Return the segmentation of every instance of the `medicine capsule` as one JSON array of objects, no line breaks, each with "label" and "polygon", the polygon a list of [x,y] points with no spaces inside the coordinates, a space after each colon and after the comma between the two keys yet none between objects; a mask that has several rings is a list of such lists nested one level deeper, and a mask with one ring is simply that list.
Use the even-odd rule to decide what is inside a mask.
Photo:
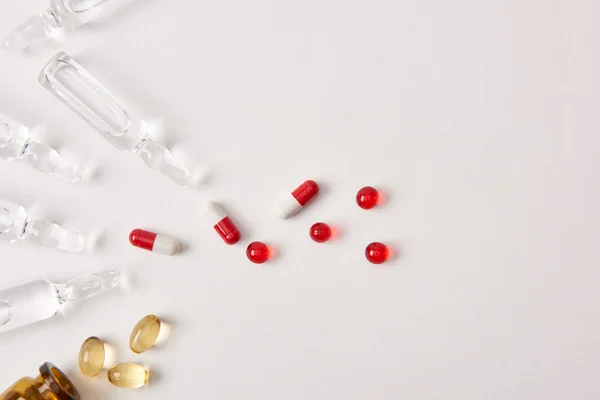
[{"label": "medicine capsule", "polygon": [[390,253],[388,247],[382,243],[378,242],[373,242],[368,245],[365,250],[365,255],[368,261],[374,264],[381,264],[385,262],[388,258]]},{"label": "medicine capsule", "polygon": [[172,238],[165,236],[156,234],[156,233],[140,229],[134,229],[129,236],[129,240],[132,245],[147,250],[171,256],[177,254],[180,250],[180,245],[178,241]]},{"label": "medicine capsule", "polygon": [[114,385],[120,388],[129,389],[136,389],[142,387],[148,383],[149,377],[149,370],[140,365],[131,363],[121,363],[108,370],[108,380]]},{"label": "medicine capsule", "polygon": [[99,374],[103,369],[106,357],[106,353],[104,343],[98,337],[90,337],[84,341],[81,347],[79,355],[79,367],[83,375],[89,377],[93,377]]},{"label": "medicine capsule", "polygon": [[139,354],[144,352],[152,347],[155,343],[159,335],[161,327],[161,321],[156,315],[147,315],[138,322],[133,329],[130,338],[130,347],[133,352]]},{"label": "medicine capsule", "polygon": [[357,194],[356,201],[359,206],[364,209],[371,209],[375,207],[379,202],[379,192],[373,187],[368,186],[360,189]]},{"label": "medicine capsule", "polygon": [[270,255],[269,249],[267,245],[261,242],[252,242],[247,248],[246,254],[248,259],[252,262],[257,264],[261,264],[265,262],[269,259]]},{"label": "medicine capsule", "polygon": [[205,210],[207,218],[224,242],[230,245],[237,243],[241,238],[240,232],[236,226],[217,203],[210,201],[206,204]]},{"label": "medicine capsule", "polygon": [[286,195],[280,202],[278,206],[278,216],[282,219],[286,219],[292,216],[302,209],[307,204],[319,194],[319,186],[314,180],[307,180],[297,188],[290,194]]}]

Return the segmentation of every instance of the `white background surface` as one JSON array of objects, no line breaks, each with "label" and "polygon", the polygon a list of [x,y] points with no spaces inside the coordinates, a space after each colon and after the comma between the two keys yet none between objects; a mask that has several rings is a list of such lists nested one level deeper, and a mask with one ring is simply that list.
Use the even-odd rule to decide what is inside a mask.
[{"label": "white background surface", "polygon": [[[600,393],[599,239],[600,97],[599,5],[597,1],[392,0],[221,1],[139,0],[111,20],[69,34],[63,44],[26,57],[0,54],[0,109],[27,125],[46,128],[45,141],[101,168],[95,181],[73,187],[17,163],[0,162],[1,195],[69,227],[102,235],[100,246],[94,253],[73,255],[28,245],[0,243],[1,287],[8,287],[44,276],[58,280],[112,266],[131,275],[129,288],[91,300],[61,317],[0,337],[0,388],[4,388],[48,359],[68,371],[86,399],[153,399],[168,398],[292,400],[345,399],[597,399]],[[167,116],[168,139],[211,173],[204,187],[186,191],[147,169],[137,157],[114,149],[36,82],[41,67],[58,50],[67,51],[110,89],[149,116]],[[80,344],[90,335],[98,335],[118,348],[120,360],[147,363],[154,375],[147,389],[127,392],[110,386],[103,377],[83,379],[75,366]],[[168,346],[135,357],[127,348],[129,332],[140,316],[153,312],[174,324]],[[274,218],[274,199],[306,179],[316,179],[324,186],[321,197],[291,221]],[[235,247],[226,246],[207,225],[199,206],[208,198],[222,202],[241,227],[245,238]],[[137,226],[178,237],[188,249],[172,259],[136,249],[127,242],[128,232]],[[1,2],[0,26],[3,33],[46,6],[43,0]],[[371,212],[360,211],[353,198],[362,185],[375,185],[390,195],[386,206]],[[376,239],[397,247],[400,256],[383,266],[372,266],[363,258],[364,245]],[[278,246],[277,260],[259,267],[245,260],[245,246],[254,239]],[[319,219],[342,227],[343,237],[323,246],[310,241],[307,228]]]}]

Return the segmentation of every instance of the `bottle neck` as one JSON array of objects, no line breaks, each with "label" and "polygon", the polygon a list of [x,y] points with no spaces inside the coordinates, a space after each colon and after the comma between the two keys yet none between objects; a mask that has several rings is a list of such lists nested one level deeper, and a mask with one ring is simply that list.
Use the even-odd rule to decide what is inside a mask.
[{"label": "bottle neck", "polygon": [[80,400],[80,395],[75,387],[62,371],[52,364],[47,362],[39,368],[40,375],[34,380],[39,384],[38,389],[39,393],[44,400]]},{"label": "bottle neck", "polygon": [[50,363],[46,363],[39,367],[40,374],[35,379],[29,378],[22,378],[10,387],[7,391],[0,395],[0,400],[80,400],[80,396],[76,388],[71,382],[57,367]]}]

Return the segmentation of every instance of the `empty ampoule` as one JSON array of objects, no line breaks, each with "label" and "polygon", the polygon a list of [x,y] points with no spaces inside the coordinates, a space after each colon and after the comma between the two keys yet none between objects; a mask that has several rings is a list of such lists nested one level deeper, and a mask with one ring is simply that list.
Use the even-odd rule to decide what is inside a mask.
[{"label": "empty ampoule", "polygon": [[99,273],[76,277],[69,280],[65,283],[55,283],[42,279],[9,289],[0,291],[0,332],[4,332],[50,318],[57,314],[63,304],[67,302],[75,302],[89,298],[116,287],[120,281],[120,276],[116,271],[108,270]]},{"label": "empty ampoule", "polygon": [[99,15],[108,11],[106,6],[100,7],[106,3],[115,3],[115,0],[51,0],[49,8],[45,11],[28,19],[18,27],[13,30],[3,42],[2,47],[6,50],[24,50],[31,46],[39,44],[52,37],[54,32],[59,28],[72,30],[98,18]]},{"label": "empty ampoule", "polygon": [[151,139],[149,133],[150,125],[144,121],[139,113],[132,108],[127,108],[110,92],[98,82],[78,63],[65,53],[59,53],[46,64],[39,77],[39,82],[92,126],[108,141],[118,149],[139,154],[148,167],[167,176],[183,187],[189,186],[191,180],[189,171],[176,160],[165,146]]},{"label": "empty ampoule", "polygon": [[85,249],[86,244],[86,240],[84,236],[80,234],[66,229],[50,221],[31,218],[22,206],[0,199],[0,239],[7,240],[12,243],[21,240],[25,240],[49,247],[72,252],[79,252]]},{"label": "empty ampoule", "polygon": [[76,182],[82,179],[83,174],[83,170],[74,163],[59,155],[54,149],[34,141],[29,137],[28,128],[16,121],[6,116],[0,114],[0,157],[9,160],[22,160],[30,164],[42,172],[52,175],[69,182]]}]

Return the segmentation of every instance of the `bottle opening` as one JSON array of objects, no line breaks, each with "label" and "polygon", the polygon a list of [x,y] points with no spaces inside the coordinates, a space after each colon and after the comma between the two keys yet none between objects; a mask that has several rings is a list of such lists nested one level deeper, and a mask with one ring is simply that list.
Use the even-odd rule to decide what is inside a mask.
[{"label": "bottle opening", "polygon": [[52,364],[48,362],[39,367],[41,377],[42,377],[50,389],[56,396],[59,400],[81,400],[80,395],[75,387],[62,371]]}]

